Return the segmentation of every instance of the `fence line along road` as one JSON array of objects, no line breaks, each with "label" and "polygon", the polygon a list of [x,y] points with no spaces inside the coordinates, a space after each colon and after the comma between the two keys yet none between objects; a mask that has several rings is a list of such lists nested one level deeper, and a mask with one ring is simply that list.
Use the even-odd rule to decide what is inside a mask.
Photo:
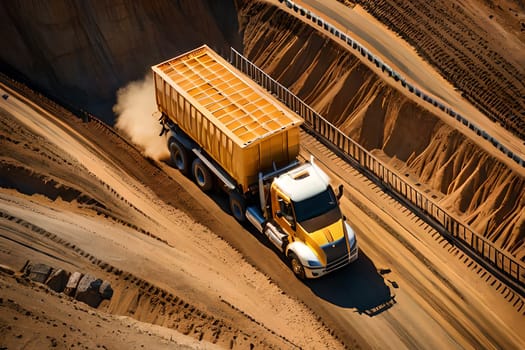
[{"label": "fence line along road", "polygon": [[525,297],[525,265],[516,258],[495,246],[480,234],[474,231],[443,209],[431,199],[391,170],[381,161],[315,111],[290,91],[243,56],[232,47],[229,61],[238,69],[275,96],[289,108],[294,111],[304,119],[306,128],[320,138],[321,141],[341,155],[354,166],[407,205],[434,226],[438,226],[439,231],[470,255],[489,271],[504,281],[521,295]]}]

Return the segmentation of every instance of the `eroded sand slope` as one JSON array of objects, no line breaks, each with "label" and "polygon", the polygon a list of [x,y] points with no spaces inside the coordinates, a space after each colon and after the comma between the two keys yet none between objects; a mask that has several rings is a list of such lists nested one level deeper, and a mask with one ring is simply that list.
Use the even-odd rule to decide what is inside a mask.
[{"label": "eroded sand slope", "polygon": [[484,111],[487,116],[503,125],[521,138],[525,138],[525,64],[525,7],[522,1],[503,0],[493,1],[481,0],[458,3],[426,0],[407,1],[391,0],[354,0],[418,50],[417,51],[473,103]]}]

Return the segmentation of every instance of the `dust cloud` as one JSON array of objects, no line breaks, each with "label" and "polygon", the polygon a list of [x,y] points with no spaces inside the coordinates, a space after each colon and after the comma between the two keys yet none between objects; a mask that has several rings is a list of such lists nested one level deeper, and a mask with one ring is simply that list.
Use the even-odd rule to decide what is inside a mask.
[{"label": "dust cloud", "polygon": [[167,148],[165,138],[159,136],[161,129],[158,119],[154,114],[157,109],[155,101],[154,85],[152,75],[148,73],[143,80],[135,81],[122,88],[117,91],[117,104],[112,108],[117,117],[115,127],[129,137],[132,142],[141,148],[146,156],[156,160],[163,160],[169,158],[169,152]]}]

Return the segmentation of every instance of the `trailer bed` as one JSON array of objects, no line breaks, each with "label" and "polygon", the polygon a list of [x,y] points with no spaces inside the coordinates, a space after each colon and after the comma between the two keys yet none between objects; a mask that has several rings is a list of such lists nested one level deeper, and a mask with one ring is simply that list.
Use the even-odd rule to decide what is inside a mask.
[{"label": "trailer bed", "polygon": [[299,148],[299,127],[303,120],[278,101],[269,93],[258,86],[236,69],[220,56],[205,45],[190,52],[166,61],[152,67],[155,79],[157,105],[162,113],[166,115],[194,140],[246,190],[249,184],[254,182],[259,171],[271,169],[274,163],[280,165],[289,163],[297,156]]}]

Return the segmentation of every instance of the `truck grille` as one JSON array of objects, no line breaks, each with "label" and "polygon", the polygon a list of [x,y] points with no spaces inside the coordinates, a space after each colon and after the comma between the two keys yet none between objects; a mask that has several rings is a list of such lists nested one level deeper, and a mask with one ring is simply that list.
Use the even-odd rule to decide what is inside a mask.
[{"label": "truck grille", "polygon": [[328,271],[336,269],[348,263],[349,258],[349,254],[348,249],[345,237],[337,241],[321,246],[327,258],[327,265],[326,270]]}]

